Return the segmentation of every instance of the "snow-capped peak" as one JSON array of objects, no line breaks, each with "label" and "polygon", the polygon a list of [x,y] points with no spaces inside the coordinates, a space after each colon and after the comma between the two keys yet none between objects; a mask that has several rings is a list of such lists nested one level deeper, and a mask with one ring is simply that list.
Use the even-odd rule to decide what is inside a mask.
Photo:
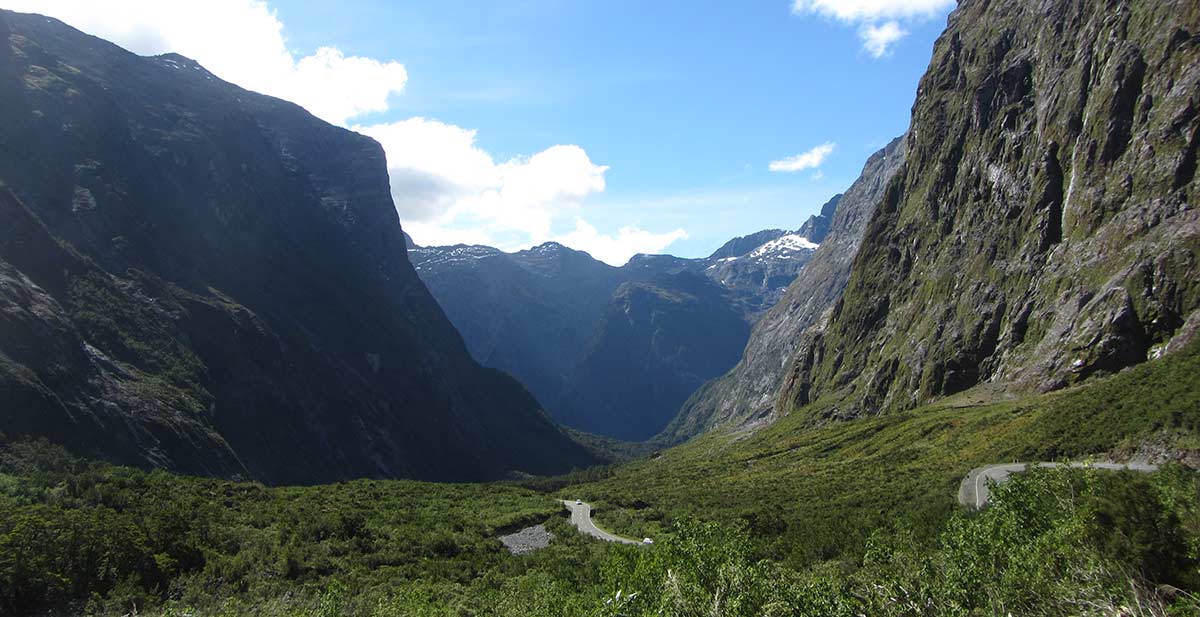
[{"label": "snow-capped peak", "polygon": [[791,253],[803,250],[815,250],[819,245],[798,234],[786,234],[776,239],[766,243],[757,248],[747,256],[751,258],[756,258],[772,256],[786,256]]}]

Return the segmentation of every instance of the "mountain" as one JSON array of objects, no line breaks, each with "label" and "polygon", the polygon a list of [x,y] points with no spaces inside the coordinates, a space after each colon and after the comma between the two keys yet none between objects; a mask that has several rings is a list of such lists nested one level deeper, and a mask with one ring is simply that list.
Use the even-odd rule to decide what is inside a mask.
[{"label": "mountain", "polygon": [[[817,242],[797,232],[789,232],[770,240],[742,255],[704,260],[703,274],[733,291],[745,307],[748,321],[753,322],[765,311],[776,303],[790,284],[805,267],[811,257],[818,248]],[[832,202],[836,203],[839,197],[835,197]]]},{"label": "mountain", "polygon": [[[414,247],[408,252],[416,270],[464,338],[473,356],[482,364],[509,372],[527,386],[556,419],[574,428],[627,439],[643,439],[663,428],[694,388],[732,367],[747,339],[750,324],[777,300],[817,248],[817,243],[794,231],[767,230],[729,241],[708,258],[692,259],[666,255],[637,254],[619,269],[553,242],[510,254],[485,246]],[[622,386],[628,368],[611,362],[617,353],[626,354],[648,373],[638,377],[638,390]],[[821,217],[831,217],[837,208],[837,196],[800,229],[822,235]],[[656,384],[643,383],[651,375]]]},{"label": "mountain", "polygon": [[830,199],[822,208],[819,214],[812,217],[795,233],[817,244],[823,243],[833,224],[834,218],[843,194],[839,194]]},{"label": "mountain", "polygon": [[686,270],[678,273],[658,275],[649,282],[625,282],[615,291],[555,410],[565,424],[586,431],[630,441],[643,441],[653,436],[672,419],[682,402],[701,384],[726,370],[738,359],[750,329],[731,297],[731,292],[704,276]]},{"label": "mountain", "polygon": [[908,408],[985,383],[1012,390],[1053,390],[1141,363],[1162,353],[1177,334],[1194,330],[1200,317],[1200,217],[1194,204],[1200,189],[1195,175],[1200,129],[1200,7],[1189,1],[1077,3],[1078,2],[962,1],[938,42],[914,104],[906,161],[889,184],[867,228],[844,295],[824,325],[804,335],[781,394],[782,411],[815,402],[814,415],[852,417]]},{"label": "mountain", "polygon": [[409,250],[417,272],[463,336],[471,355],[484,365],[501,369],[515,376],[552,410],[568,380],[581,350],[587,346],[611,296],[623,279],[618,269],[553,242],[512,254],[483,246],[423,247]]},{"label": "mountain", "polygon": [[819,217],[813,217],[801,230],[818,239],[820,245],[777,303],[756,323],[739,361],[729,372],[703,385],[682,406],[678,414],[656,440],[668,443],[678,443],[717,426],[735,427],[762,419],[771,412],[800,335],[820,318],[841,296],[866,227],[887,184],[905,159],[905,145],[902,137],[894,140],[869,158],[860,176],[849,189],[826,204]]},{"label": "mountain", "polygon": [[248,477],[272,483],[313,483],[361,476],[464,480],[502,477],[514,472],[555,473],[594,461],[542,413],[536,400],[509,376],[477,364],[408,261],[380,145],[365,137],[322,122],[295,105],[234,87],[183,56],[140,57],[41,15],[0,12],[0,179],[0,368],[0,432],[48,437],[86,455],[189,473]]},{"label": "mountain", "polygon": [[710,255],[709,260],[715,260],[733,257],[739,257],[746,254],[763,245],[788,233],[788,231],[780,229],[768,229],[744,236],[740,236],[730,240],[723,245]]}]

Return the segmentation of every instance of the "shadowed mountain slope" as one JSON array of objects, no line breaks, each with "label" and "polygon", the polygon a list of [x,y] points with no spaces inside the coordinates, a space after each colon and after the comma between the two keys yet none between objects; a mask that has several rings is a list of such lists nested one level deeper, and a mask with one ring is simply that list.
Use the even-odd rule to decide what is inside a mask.
[{"label": "shadowed mountain slope", "polygon": [[0,432],[46,436],[91,456],[191,473],[247,476],[275,483],[312,483],[361,476],[464,480],[502,477],[514,471],[553,473],[590,463],[593,459],[549,421],[533,398],[510,377],[478,365],[413,270],[389,192],[383,151],[375,141],[318,120],[296,105],[233,87],[182,56],[140,57],[48,18],[0,11],[0,180],[8,185],[0,194]]}]

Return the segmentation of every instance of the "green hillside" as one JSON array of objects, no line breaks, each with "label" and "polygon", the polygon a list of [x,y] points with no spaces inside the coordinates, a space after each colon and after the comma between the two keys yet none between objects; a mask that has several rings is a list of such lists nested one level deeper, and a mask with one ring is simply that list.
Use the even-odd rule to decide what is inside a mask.
[{"label": "green hillside", "polygon": [[[597,512],[597,519],[615,529],[633,534],[654,532],[684,515],[727,521],[746,520],[762,536],[765,555],[799,566],[828,558],[858,555],[871,531],[903,522],[929,535],[956,509],[957,485],[969,469],[988,464],[1015,461],[1084,460],[1108,453],[1124,459],[1143,444],[1190,455],[1193,464],[1200,451],[1200,356],[1194,343],[1187,351],[1082,386],[1035,397],[1002,402],[979,403],[998,396],[993,390],[977,389],[913,411],[846,422],[821,422],[801,410],[757,433],[711,433],[654,457],[624,465],[610,479],[565,490],[610,507]],[[821,401],[813,407],[837,406],[835,402]]]}]

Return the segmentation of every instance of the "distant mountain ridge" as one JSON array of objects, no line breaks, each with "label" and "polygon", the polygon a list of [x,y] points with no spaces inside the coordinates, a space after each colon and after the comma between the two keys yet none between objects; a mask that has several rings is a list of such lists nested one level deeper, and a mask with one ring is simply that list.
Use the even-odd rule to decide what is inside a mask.
[{"label": "distant mountain ridge", "polygon": [[[586,254],[552,242],[509,254],[487,246],[411,246],[409,254],[416,270],[463,336],[473,356],[482,363],[509,372],[525,384],[556,418],[574,428],[629,440],[644,440],[663,428],[695,387],[729,369],[738,359],[752,323],[777,300],[817,248],[819,241],[777,228],[730,240],[707,258],[690,259],[666,255],[636,255],[620,268],[607,265]],[[799,228],[822,238],[828,225],[821,220],[836,212],[838,195]],[[617,381],[614,377],[635,366],[640,372]],[[624,349],[624,364],[616,363],[617,349]]]},{"label": "distant mountain ridge", "polygon": [[363,476],[458,480],[493,479],[520,473],[558,473],[596,461],[550,421],[522,386],[499,371],[479,366],[412,268],[390,194],[383,150],[375,141],[318,120],[296,105],[229,85],[183,56],[140,57],[46,17],[0,11],[0,240],[0,433],[47,437],[85,455],[188,473],[255,478],[266,482],[310,484]]},{"label": "distant mountain ridge", "polygon": [[781,229],[770,229],[761,231],[745,236],[741,236],[728,241],[709,256],[709,260],[715,260],[742,256],[767,243],[789,232]]}]

